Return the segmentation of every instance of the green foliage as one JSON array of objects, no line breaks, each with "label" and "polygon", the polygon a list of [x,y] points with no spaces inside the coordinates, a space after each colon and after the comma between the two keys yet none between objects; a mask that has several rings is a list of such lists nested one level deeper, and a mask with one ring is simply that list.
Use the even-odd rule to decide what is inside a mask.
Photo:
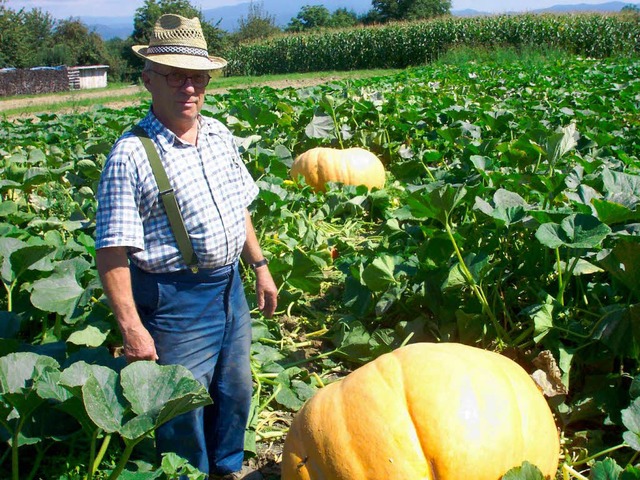
[{"label": "green foliage", "polygon": [[452,5],[450,0],[372,0],[372,6],[374,11],[378,14],[380,19],[384,22],[403,20],[416,20],[427,19],[448,14]]},{"label": "green foliage", "polygon": [[626,13],[636,14],[640,14],[640,6],[636,5],[629,4],[624,6],[621,10],[621,12]]},{"label": "green foliage", "polygon": [[39,65],[37,57],[40,49],[47,49],[53,45],[52,36],[52,31],[55,25],[53,17],[39,9],[34,9],[28,12],[22,9],[17,12],[6,7],[4,0],[0,4],[0,67],[28,68]]},{"label": "green foliage", "polygon": [[295,18],[292,18],[286,30],[288,31],[297,32],[321,28],[329,26],[331,15],[328,9],[321,5],[304,5]]},{"label": "green foliage", "polygon": [[321,29],[326,28],[344,28],[353,27],[360,23],[356,13],[345,8],[336,9],[332,14],[326,7],[320,5],[316,6],[311,6],[307,5],[302,7],[300,11],[295,18],[292,18],[285,30],[289,32],[301,32]]},{"label": "green foliage", "polygon": [[5,7],[3,2],[0,6],[0,61],[0,67],[9,66],[20,68],[28,68],[38,66],[52,66],[65,65],[70,66],[104,64],[108,64],[110,59],[103,42],[97,33],[89,31],[87,27],[78,20],[71,19],[55,21],[50,14],[46,13],[39,9],[28,11],[22,9],[16,12]]},{"label": "green foliage", "polygon": [[332,14],[330,20],[330,27],[335,28],[344,28],[353,27],[357,25],[360,21],[357,15],[354,11],[343,8],[337,8]]},{"label": "green foliage", "polygon": [[639,51],[640,25],[635,19],[622,15],[587,14],[583,15],[507,15],[464,18],[446,17],[424,22],[416,22],[315,33],[307,33],[273,38],[261,43],[239,46],[224,53],[229,62],[227,75],[257,75],[317,71],[386,68],[401,68],[426,64],[437,59],[454,47],[478,47],[491,50],[497,47],[510,47],[517,51],[538,48],[556,49],[576,54],[599,58],[612,55],[634,55]]},{"label": "green foliage", "polygon": [[238,30],[233,36],[237,42],[251,41],[259,39],[265,39],[281,31],[275,24],[275,16],[271,15],[265,11],[263,2],[259,2],[251,1],[249,5],[249,9],[246,17],[241,17],[238,22]]},{"label": "green foliage", "polygon": [[[558,376],[569,391],[550,400],[563,435],[564,468],[590,468],[593,478],[637,479],[637,469],[628,463],[639,443],[637,394],[640,365],[640,229],[640,126],[637,121],[640,63],[637,58],[588,58],[565,55],[517,57],[513,49],[492,56],[485,50],[478,59],[444,62],[365,80],[349,80],[301,89],[246,88],[207,97],[203,114],[217,118],[232,129],[243,157],[261,191],[252,208],[257,232],[280,291],[281,313],[273,320],[256,317],[253,327],[252,363],[255,391],[246,448],[255,453],[258,443],[284,435],[287,411],[295,411],[316,389],[364,363],[409,341],[455,341],[520,354],[519,361],[528,368],[537,353],[546,350],[558,361]],[[40,115],[39,119],[0,123],[0,260],[5,291],[0,318],[0,363],[14,361],[16,352],[28,350],[54,358],[61,367],[53,365],[31,370],[38,386],[32,400],[64,390],[77,402],[113,398],[113,412],[100,418],[98,440],[130,432],[121,410],[142,413],[141,403],[121,404],[118,388],[145,382],[123,382],[108,352],[119,344],[117,329],[100,288],[95,269],[93,243],[96,181],[112,142],[149,108],[147,104],[123,110],[102,110],[75,116]],[[303,182],[288,178],[293,158],[313,146],[364,146],[381,158],[389,174],[384,188],[371,191],[362,186],[328,185],[327,192],[315,193]],[[61,439],[20,427],[15,415],[6,421],[23,458]],[[98,430],[85,418],[74,417],[68,409],[87,443]],[[522,464],[508,478],[537,478],[535,468]],[[96,382],[65,380],[75,371],[90,370]],[[244,271],[250,303],[255,304],[252,291],[253,271]],[[103,387],[80,397],[77,386],[98,387]],[[143,371],[150,385],[162,385],[155,375]],[[601,451],[613,458],[597,460]],[[7,402],[19,401],[10,392]]]}]

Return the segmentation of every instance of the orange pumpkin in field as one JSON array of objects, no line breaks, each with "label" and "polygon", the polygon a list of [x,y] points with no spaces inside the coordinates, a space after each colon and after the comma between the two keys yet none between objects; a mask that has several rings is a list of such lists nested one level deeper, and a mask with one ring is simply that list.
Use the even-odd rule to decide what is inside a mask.
[{"label": "orange pumpkin in field", "polygon": [[374,187],[381,188],[385,185],[385,170],[380,160],[372,153],[364,149],[356,147],[342,150],[322,147],[316,147],[296,157],[291,169],[291,175],[294,180],[301,174],[309,185],[316,191],[324,191],[326,182],[335,182],[347,185],[365,185],[370,188]]},{"label": "orange pumpkin in field", "polygon": [[544,397],[528,374],[518,365],[504,356],[477,348],[451,343],[435,344],[419,343],[404,347],[383,356],[356,370],[343,379],[319,390],[295,416],[284,445],[282,480],[498,480],[509,470],[527,461],[537,466],[548,479],[555,478],[559,457],[559,437],[552,413]]}]

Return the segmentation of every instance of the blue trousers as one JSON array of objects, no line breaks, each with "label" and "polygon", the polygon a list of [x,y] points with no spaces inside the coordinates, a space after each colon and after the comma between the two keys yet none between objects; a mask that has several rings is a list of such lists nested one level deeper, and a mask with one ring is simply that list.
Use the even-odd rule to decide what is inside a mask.
[{"label": "blue trousers", "polygon": [[164,274],[149,274],[132,265],[131,270],[134,296],[142,321],[154,339],[160,364],[179,364],[189,369],[197,380],[207,388],[214,404],[177,416],[156,430],[156,444],[159,453],[174,452],[185,458],[202,472],[221,475],[241,470],[244,454],[244,437],[252,395],[252,379],[250,367],[251,325],[250,314],[236,263],[219,269],[202,269],[195,274],[189,270]]}]

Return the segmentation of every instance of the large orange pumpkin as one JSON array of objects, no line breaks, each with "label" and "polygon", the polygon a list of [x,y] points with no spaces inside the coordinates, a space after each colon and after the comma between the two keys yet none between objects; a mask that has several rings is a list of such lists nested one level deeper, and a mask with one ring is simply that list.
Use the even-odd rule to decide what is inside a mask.
[{"label": "large orange pumpkin", "polygon": [[383,356],[356,370],[343,379],[319,390],[295,416],[284,445],[282,480],[498,480],[510,469],[527,461],[537,466],[547,478],[555,478],[559,456],[559,438],[553,416],[544,397],[528,374],[516,363],[499,354],[472,347],[451,343],[435,344],[419,343],[404,347]]},{"label": "large orange pumpkin", "polygon": [[364,149],[356,147],[342,150],[322,147],[318,147],[309,150],[298,156],[293,163],[291,170],[292,179],[297,179],[299,175],[303,175],[307,183],[316,191],[324,191],[326,182],[335,182],[350,185],[365,185],[370,188],[376,187],[381,188],[385,185],[385,170],[380,160],[372,153]]}]

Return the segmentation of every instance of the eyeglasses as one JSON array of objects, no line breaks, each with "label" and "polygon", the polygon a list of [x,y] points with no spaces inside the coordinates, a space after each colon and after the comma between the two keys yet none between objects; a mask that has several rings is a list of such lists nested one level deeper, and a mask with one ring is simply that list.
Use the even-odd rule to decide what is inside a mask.
[{"label": "eyeglasses", "polygon": [[211,78],[209,74],[203,73],[197,73],[192,75],[188,75],[184,73],[180,72],[173,72],[166,74],[161,73],[154,70],[150,70],[158,75],[165,77],[168,86],[176,88],[181,87],[186,83],[187,79],[190,79],[194,87],[199,88],[207,86]]}]

